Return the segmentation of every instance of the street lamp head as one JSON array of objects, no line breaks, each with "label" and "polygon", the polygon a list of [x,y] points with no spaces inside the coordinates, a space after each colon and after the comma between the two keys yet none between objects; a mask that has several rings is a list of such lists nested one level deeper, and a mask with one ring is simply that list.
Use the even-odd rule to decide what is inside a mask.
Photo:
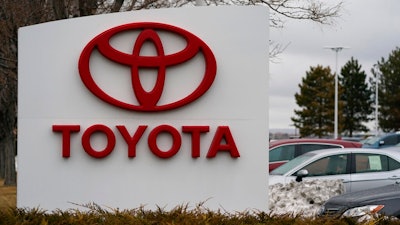
[{"label": "street lamp head", "polygon": [[328,49],[332,50],[336,52],[338,52],[344,49],[348,49],[351,47],[337,46],[325,46],[324,49]]}]

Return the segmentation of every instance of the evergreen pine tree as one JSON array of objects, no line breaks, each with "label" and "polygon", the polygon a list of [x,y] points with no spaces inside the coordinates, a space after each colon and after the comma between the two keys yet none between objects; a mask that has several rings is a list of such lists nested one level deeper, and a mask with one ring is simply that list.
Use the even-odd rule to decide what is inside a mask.
[{"label": "evergreen pine tree", "polygon": [[370,121],[369,115],[374,111],[372,107],[373,101],[371,97],[372,92],[368,85],[366,81],[366,73],[361,70],[361,65],[359,65],[357,60],[352,57],[342,68],[339,77],[339,81],[341,85],[342,89],[340,97],[342,108],[342,120],[339,122],[341,123],[343,132],[346,132],[348,136],[352,137],[355,131],[368,131],[368,128],[362,123]]},{"label": "evergreen pine tree", "polygon": [[379,83],[378,88],[379,112],[378,117],[380,127],[383,131],[387,132],[400,131],[400,48],[398,47],[392,51],[387,60],[383,58],[379,61],[377,63],[372,70],[372,72],[376,78],[378,75]]},{"label": "evergreen pine tree", "polygon": [[306,72],[306,77],[302,79],[302,84],[299,84],[300,92],[295,94],[296,103],[302,109],[294,111],[297,116],[290,118],[294,122],[294,126],[299,129],[300,134],[302,137],[309,136],[314,136],[321,137],[326,136],[333,132],[334,106],[334,76],[329,67],[316,66],[318,67],[310,67],[310,71]]}]

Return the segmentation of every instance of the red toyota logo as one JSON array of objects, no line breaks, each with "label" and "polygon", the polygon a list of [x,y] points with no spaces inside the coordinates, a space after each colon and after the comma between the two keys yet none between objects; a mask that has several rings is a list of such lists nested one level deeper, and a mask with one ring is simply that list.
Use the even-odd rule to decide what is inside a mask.
[{"label": "red toyota logo", "polygon": [[[147,22],[127,24],[112,28],[98,35],[87,44],[81,53],[78,66],[81,79],[87,88],[97,97],[110,104],[126,109],[138,111],[157,111],[168,110],[180,107],[194,101],[204,94],[211,86],[216,76],[216,60],[210,48],[201,39],[189,32],[180,28],[166,24]],[[107,59],[123,66],[129,67],[133,92],[137,100],[138,104],[134,104],[119,100],[113,97],[100,88],[94,79],[90,70],[90,58],[94,50],[96,50]],[[166,76],[166,69],[171,66],[175,66],[186,62],[195,56],[201,51],[205,61],[205,72],[199,85],[193,92],[179,100],[159,105],[159,101],[163,93]],[[109,40],[116,35],[128,31],[138,31],[140,32],[133,46],[132,54],[125,53],[112,47]],[[186,42],[186,46],[181,50],[175,53],[167,55],[165,54],[163,44],[158,34],[159,31],[166,32],[171,32],[184,38]],[[139,69],[147,69],[145,68],[157,69],[157,77],[154,86],[151,91],[146,91],[143,86],[139,77]],[[152,56],[144,56],[140,55],[141,48],[147,42],[152,42],[158,55]]]}]

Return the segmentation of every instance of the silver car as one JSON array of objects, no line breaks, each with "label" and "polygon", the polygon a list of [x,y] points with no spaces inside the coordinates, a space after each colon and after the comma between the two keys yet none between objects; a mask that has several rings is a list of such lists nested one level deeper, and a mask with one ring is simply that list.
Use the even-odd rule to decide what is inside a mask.
[{"label": "silver car", "polygon": [[339,179],[343,181],[345,188],[345,192],[350,192],[364,190],[396,183],[400,183],[400,147],[391,147],[377,150],[375,149],[349,148],[341,149],[329,149],[313,151],[300,156],[279,167],[271,172],[269,178],[269,185],[280,183],[288,183],[294,180],[300,181],[303,179]]}]

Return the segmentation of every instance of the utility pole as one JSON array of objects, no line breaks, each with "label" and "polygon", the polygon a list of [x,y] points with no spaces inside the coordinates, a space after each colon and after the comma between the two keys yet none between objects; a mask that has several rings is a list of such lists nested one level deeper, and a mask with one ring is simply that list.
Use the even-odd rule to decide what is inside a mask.
[{"label": "utility pole", "polygon": [[378,99],[378,95],[379,91],[378,93],[379,82],[380,74],[376,74],[376,81],[374,82],[376,82],[375,86],[376,84],[375,92],[376,90],[375,97],[375,135],[378,136],[379,134],[379,130],[378,113],[379,113],[378,109],[379,105]]},{"label": "utility pole", "polygon": [[342,50],[348,48],[346,47],[336,46],[338,47],[325,47],[323,48],[330,49],[335,52],[335,88],[334,107],[334,139],[337,139],[338,137],[338,53]]}]

